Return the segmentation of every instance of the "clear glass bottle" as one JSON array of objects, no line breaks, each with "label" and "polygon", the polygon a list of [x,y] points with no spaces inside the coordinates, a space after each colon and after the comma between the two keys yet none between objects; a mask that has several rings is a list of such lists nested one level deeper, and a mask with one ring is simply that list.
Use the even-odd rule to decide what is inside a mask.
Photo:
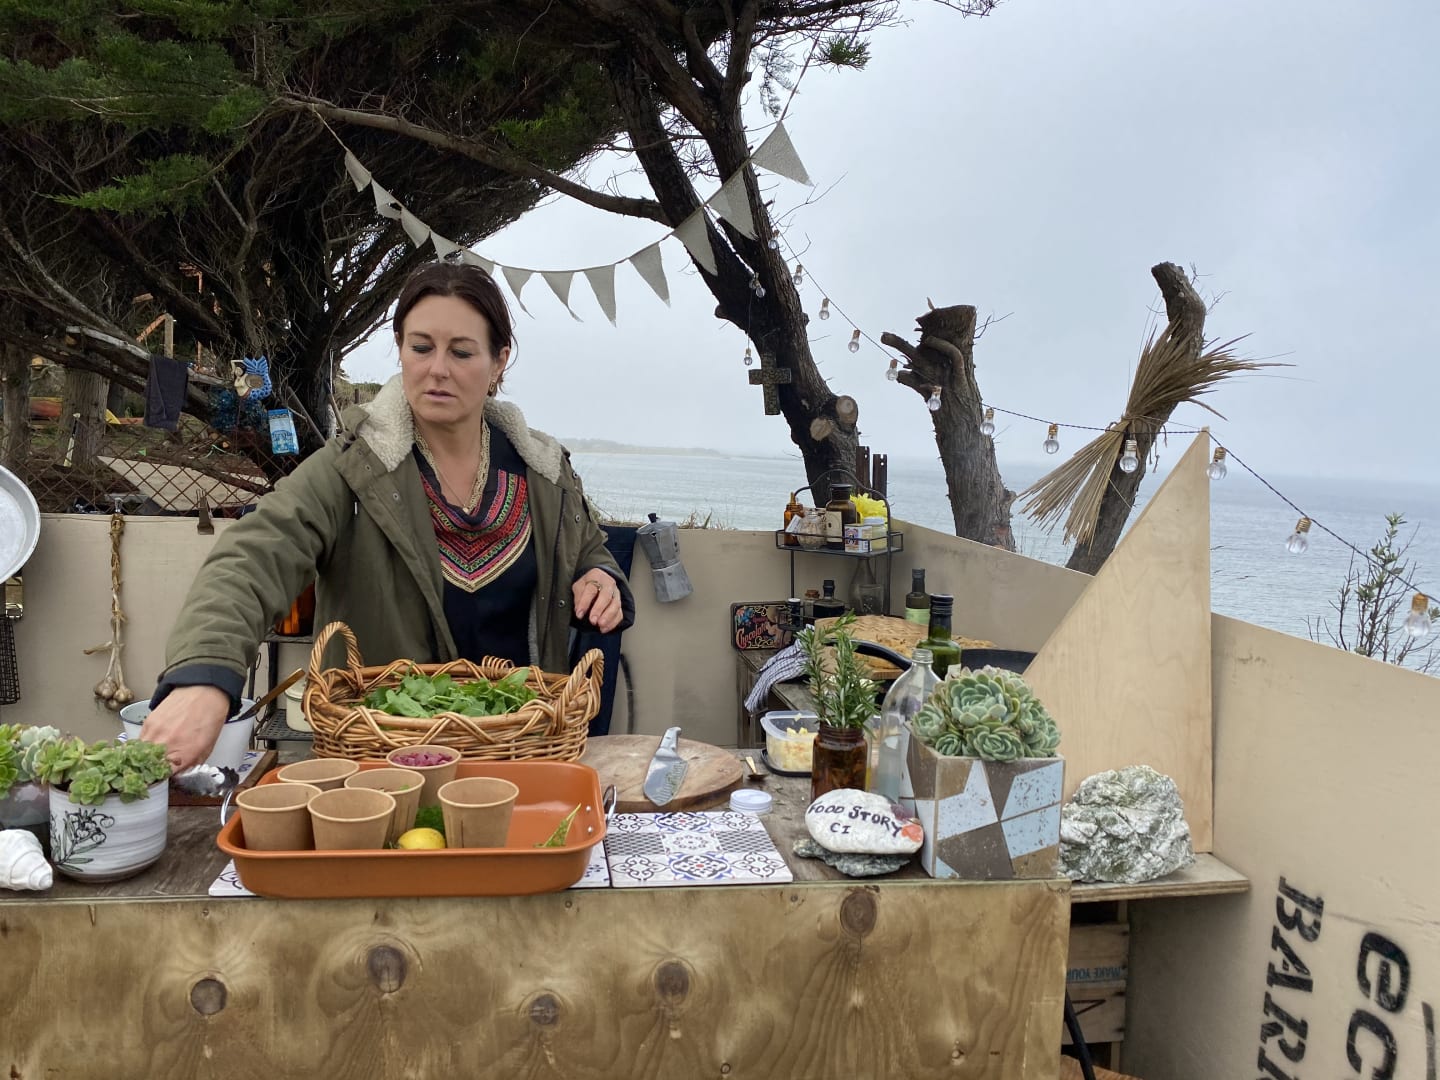
[{"label": "clear glass bottle", "polygon": [[894,802],[899,800],[902,768],[908,748],[909,722],[925,702],[940,680],[932,668],[933,656],[929,649],[918,645],[914,650],[910,667],[897,678],[885,696],[872,736],[872,742],[869,790]]},{"label": "clear glass bottle", "polygon": [[925,585],[925,576],[926,572],[924,568],[912,568],[912,588],[905,598],[904,618],[922,627],[929,627],[929,597]]},{"label": "clear glass bottle", "polygon": [[929,650],[933,657],[932,666],[937,677],[943,678],[948,672],[951,665],[960,664],[961,652],[958,644],[953,638],[952,627],[953,595],[935,594],[930,597],[930,618],[927,637],[920,644]]},{"label": "clear glass bottle", "polygon": [[886,615],[885,606],[885,587],[879,578],[874,560],[869,558],[858,559],[857,568],[850,587],[849,596],[850,609],[860,616],[869,615]]}]

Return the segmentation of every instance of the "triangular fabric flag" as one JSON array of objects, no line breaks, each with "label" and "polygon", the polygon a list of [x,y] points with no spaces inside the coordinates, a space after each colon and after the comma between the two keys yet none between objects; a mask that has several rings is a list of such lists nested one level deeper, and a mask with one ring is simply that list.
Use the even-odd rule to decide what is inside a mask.
[{"label": "triangular fabric flag", "polygon": [[402,226],[409,237],[416,246],[423,246],[429,238],[431,231],[427,225],[407,209],[402,209],[400,219]]},{"label": "triangular fabric flag", "polygon": [[387,191],[378,184],[372,182],[372,190],[376,207],[376,211],[380,216],[392,220],[400,220],[403,210],[401,204]]},{"label": "triangular fabric flag", "polygon": [[460,255],[462,263],[480,268],[493,277],[496,264],[491,260],[487,259],[471,250],[465,248]]},{"label": "triangular fabric flag", "polygon": [[526,314],[530,314],[521,299],[521,292],[523,288],[533,274],[532,270],[503,266],[501,270],[515,297],[517,303]]},{"label": "triangular fabric flag", "polygon": [[458,259],[461,246],[435,232],[431,231],[430,240],[439,258],[444,259]]},{"label": "triangular fabric flag", "polygon": [[671,305],[667,281],[664,273],[660,245],[656,243],[633,255],[629,260],[643,279],[666,305]]},{"label": "triangular fabric flag", "polygon": [[572,282],[574,271],[541,271],[542,276],[573,318],[577,321],[582,321],[579,317],[570,307],[568,297]]},{"label": "triangular fabric flag", "polygon": [[372,183],[372,175],[347,148],[345,155],[345,168],[355,186],[357,192],[362,191]]},{"label": "triangular fabric flag", "polygon": [[717,265],[707,233],[707,219],[702,206],[685,219],[675,230],[674,235],[680,240],[697,264],[709,272],[712,276],[717,274]]},{"label": "triangular fabric flag", "polygon": [[749,239],[756,239],[756,230],[751,212],[742,169],[729,179],[709,200],[709,205],[718,215]]},{"label": "triangular fabric flag", "polygon": [[751,162],[756,166],[806,185],[810,185],[811,181],[782,123],[778,124],[751,157]]},{"label": "triangular fabric flag", "polygon": [[616,324],[615,263],[610,265],[591,267],[582,271],[588,280],[599,304],[612,325]]}]

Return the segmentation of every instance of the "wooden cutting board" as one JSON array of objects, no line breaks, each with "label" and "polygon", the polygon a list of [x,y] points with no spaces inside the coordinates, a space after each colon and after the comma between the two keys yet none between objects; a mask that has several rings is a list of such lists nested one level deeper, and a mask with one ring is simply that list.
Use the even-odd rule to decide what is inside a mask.
[{"label": "wooden cutting board", "polygon": [[589,737],[581,762],[597,770],[602,785],[615,784],[618,796],[617,813],[646,813],[709,809],[727,804],[730,792],[741,785],[743,774],[742,765],[732,752],[712,745],[680,738],[677,752],[690,764],[677,797],[659,808],[643,794],[643,784],[649,764],[660,744],[661,735],[613,735]]}]

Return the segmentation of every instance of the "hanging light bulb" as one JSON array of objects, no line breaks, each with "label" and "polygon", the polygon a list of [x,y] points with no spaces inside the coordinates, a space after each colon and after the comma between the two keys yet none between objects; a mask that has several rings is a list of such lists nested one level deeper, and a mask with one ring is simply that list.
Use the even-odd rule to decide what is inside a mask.
[{"label": "hanging light bulb", "polygon": [[822,299],[822,303],[818,313],[820,320],[827,320],[830,318],[829,299],[827,297]]},{"label": "hanging light bulb", "polygon": [[1054,454],[1058,452],[1060,448],[1058,437],[1058,424],[1052,423],[1048,426],[1047,437],[1043,444],[1043,448],[1047,454]]},{"label": "hanging light bulb", "polygon": [[1122,455],[1118,462],[1120,470],[1127,474],[1134,473],[1139,467],[1140,463],[1138,455],[1138,449],[1137,440],[1133,437],[1126,437]]},{"label": "hanging light bulb", "polygon": [[1300,555],[1305,553],[1308,549],[1309,543],[1307,535],[1311,527],[1311,520],[1307,517],[1302,516],[1297,523],[1295,530],[1288,538],[1286,542],[1287,550],[1292,554]]},{"label": "hanging light bulb", "polygon": [[1225,461],[1228,452],[1222,447],[1217,447],[1211,463],[1207,467],[1207,475],[1212,481],[1224,479],[1228,473]]},{"label": "hanging light bulb", "polygon": [[986,437],[993,437],[996,429],[994,421],[995,410],[992,408],[986,408],[982,422],[979,426],[979,430],[982,435]]},{"label": "hanging light bulb", "polygon": [[797,289],[803,286],[804,282],[804,269],[802,264],[797,263],[796,267],[792,276],[792,282]]},{"label": "hanging light bulb", "polygon": [[768,240],[768,248],[773,251],[779,249],[780,245],[778,233],[772,230],[770,233]]},{"label": "hanging light bulb", "polygon": [[855,329],[848,344],[848,348],[851,353],[858,353],[860,350],[860,341],[861,333],[859,329]]},{"label": "hanging light bulb", "polygon": [[932,413],[939,411],[941,404],[941,398],[940,400],[941,388],[938,386],[932,386],[931,394],[927,400],[927,407]]},{"label": "hanging light bulb", "polygon": [[898,361],[893,358],[889,361],[889,366],[886,372],[886,380],[894,382],[898,380]]},{"label": "hanging light bulb", "polygon": [[765,290],[759,279],[758,273],[753,273],[750,282],[750,287],[757,299],[765,297]]},{"label": "hanging light bulb", "polygon": [[749,367],[753,365],[753,357],[751,347],[747,345],[745,351],[743,360],[744,366]]},{"label": "hanging light bulb", "polygon": [[1429,613],[1429,597],[1422,593],[1416,593],[1412,600],[1411,612],[1404,622],[1404,628],[1413,638],[1420,638],[1430,635],[1432,628],[1432,623]]}]

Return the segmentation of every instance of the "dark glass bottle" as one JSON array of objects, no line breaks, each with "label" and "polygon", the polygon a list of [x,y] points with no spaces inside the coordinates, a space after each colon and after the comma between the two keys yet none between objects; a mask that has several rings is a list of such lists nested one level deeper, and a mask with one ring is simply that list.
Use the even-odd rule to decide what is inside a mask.
[{"label": "dark glass bottle", "polygon": [[930,650],[933,656],[932,668],[939,677],[944,679],[951,665],[960,663],[961,651],[958,644],[954,641],[952,631],[953,596],[938,594],[930,596],[930,613],[927,638],[920,645]]},{"label": "dark glass bottle", "polygon": [[833,579],[825,579],[822,583],[823,593],[821,597],[816,599],[813,606],[814,620],[843,616],[846,610],[843,602],[835,597],[835,583]]},{"label": "dark glass bottle", "polygon": [[859,524],[859,512],[851,500],[852,484],[834,484],[831,488],[831,498],[824,509],[825,531],[825,545],[828,551],[844,551],[844,525]]},{"label": "dark glass bottle", "polygon": [[794,642],[796,634],[802,630],[804,625],[803,601],[796,596],[788,599],[783,639],[785,645],[789,645]]},{"label": "dark glass bottle", "polygon": [[922,568],[914,568],[912,572],[912,588],[905,598],[904,618],[923,627],[929,627],[930,599],[925,587],[925,577],[926,571]]}]

